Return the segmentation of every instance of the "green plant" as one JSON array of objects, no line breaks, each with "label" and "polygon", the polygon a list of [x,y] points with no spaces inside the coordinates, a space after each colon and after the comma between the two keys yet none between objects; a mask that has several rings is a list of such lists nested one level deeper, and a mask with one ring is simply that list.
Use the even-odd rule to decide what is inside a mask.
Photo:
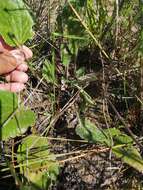
[{"label": "green plant", "polygon": [[0,21],[1,19],[0,26],[0,35],[3,37],[7,44],[11,45],[12,46],[18,46],[24,44],[27,40],[33,36],[32,25],[33,27],[33,21],[28,11],[28,7],[26,7],[22,0],[13,0],[15,1],[9,0],[5,0],[7,1],[1,1],[0,4]]},{"label": "green plant", "polygon": [[83,120],[79,119],[79,125],[76,129],[76,133],[83,139],[87,140],[92,143],[97,143],[108,146],[117,157],[122,159],[122,161],[128,164],[138,170],[142,172],[143,170],[143,160],[140,154],[136,148],[133,145],[134,142],[132,138],[124,133],[120,131],[120,129],[115,128],[103,129],[99,129],[95,124],[88,120]]},{"label": "green plant", "polygon": [[57,82],[55,70],[55,65],[54,54],[52,57],[52,61],[51,62],[47,60],[46,59],[43,65],[43,71],[42,69],[43,76],[46,80],[47,82],[53,84],[53,85],[57,85]]},{"label": "green plant", "polygon": [[[21,143],[18,147],[18,150],[15,152],[15,148],[13,144],[11,145],[12,149],[11,160],[9,160],[4,154],[5,158],[6,164],[9,168],[13,177],[15,178],[15,182],[19,185],[20,189],[32,189],[30,190],[40,189],[42,190],[47,189],[58,174],[58,164],[56,163],[54,155],[52,155],[48,149],[48,144],[46,138],[38,136],[28,136],[27,138],[23,138]],[[33,37],[33,21],[28,11],[28,7],[24,4],[22,0],[7,0],[5,1],[0,1],[0,35],[4,38],[5,42],[11,46],[17,47],[24,44],[28,40]],[[22,137],[29,127],[32,127],[35,123],[35,113],[29,109],[21,103],[16,94],[4,91],[0,91],[0,140],[5,142],[5,144],[10,140],[15,139],[15,137]],[[20,175],[15,169],[15,167],[20,167]],[[15,165],[11,164],[11,161],[16,162]],[[17,162],[15,159],[15,154],[17,155]],[[6,148],[6,155],[7,153],[8,150]]]},{"label": "green plant", "polygon": [[[97,145],[97,149],[105,149],[111,153],[118,159],[141,172],[143,171],[143,159],[140,152],[142,145],[142,138],[140,138],[140,128],[139,124],[142,125],[142,120],[136,122],[136,116],[140,110],[140,104],[143,105],[142,100],[142,95],[140,96],[139,77],[140,68],[142,68],[142,41],[143,37],[142,26],[142,2],[137,0],[108,1],[98,0],[70,0],[66,1],[60,5],[62,1],[53,1],[59,4],[57,15],[52,15],[56,21],[52,27],[52,34],[50,34],[50,26],[45,27],[45,23],[49,22],[46,14],[50,15],[51,1],[42,0],[41,1],[25,0],[28,4],[33,3],[33,11],[37,3],[39,8],[37,12],[38,16],[42,15],[42,18],[36,18],[38,23],[35,29],[40,31],[35,40],[40,46],[36,45],[36,52],[38,52],[38,63],[40,62],[38,74],[43,75],[42,81],[44,85],[44,89],[40,84],[40,95],[47,105],[46,112],[42,110],[45,126],[40,126],[44,132],[40,135],[23,135],[30,126],[34,125],[35,114],[28,109],[18,104],[18,99],[16,95],[12,94],[6,95],[2,94],[1,98],[2,102],[2,108],[8,115],[2,115],[2,138],[5,140],[23,136],[21,143],[18,143],[18,150],[14,152],[14,145],[12,145],[12,163],[8,161],[7,165],[21,190],[29,190],[48,189],[59,173],[59,167],[55,157],[70,156],[61,162],[77,159],[71,156],[74,152],[70,152],[58,155],[51,154],[49,143],[44,135],[50,134],[50,139],[52,134],[56,135],[58,130],[64,129],[73,122],[74,124],[70,130],[65,130],[64,137],[66,132],[73,135],[77,135],[82,139],[89,143],[87,147],[92,149],[92,144]],[[31,38],[33,32],[31,30],[33,23],[25,6],[20,0],[12,1],[18,3],[15,7],[24,7],[23,16],[23,20],[18,19],[17,24],[13,22],[18,29],[9,25],[2,35],[7,37],[4,38],[10,45],[17,46],[22,45],[27,39]],[[20,30],[22,21],[28,19],[28,24],[25,29],[26,33]],[[84,146],[78,151],[82,154],[76,157],[83,156]],[[7,96],[9,96],[9,100],[6,105],[3,101]],[[44,8],[45,3],[49,5],[48,10],[48,14]],[[61,146],[62,138],[52,138],[59,141]],[[34,67],[38,65],[33,62]],[[68,138],[69,142],[74,140]],[[11,19],[15,18],[15,13]],[[48,43],[48,48],[44,46]],[[78,144],[76,148],[81,148]],[[14,158],[17,157],[16,164]],[[126,166],[127,171],[130,167]],[[11,124],[11,130],[8,129]],[[20,35],[21,31],[24,34]],[[19,173],[17,171],[18,167]]]},{"label": "green plant", "polygon": [[46,137],[40,137],[35,135],[31,135],[23,139],[21,145],[19,145],[17,153],[17,158],[19,165],[20,169],[20,173],[24,176],[23,183],[21,189],[25,188],[30,189],[28,188],[40,190],[47,190],[53,181],[55,181],[57,176],[59,172],[59,167],[57,161],[56,163],[56,158],[53,153],[52,155],[48,149],[48,142]]},{"label": "green plant", "polygon": [[[139,51],[142,52],[142,27],[137,24],[138,19],[142,17],[142,3],[137,1],[130,1],[132,2],[125,1],[107,2],[99,0],[95,2],[91,0],[84,1],[76,0],[68,0],[65,4],[57,19],[56,33],[53,33],[55,37],[63,38],[63,43],[61,46],[61,52],[63,64],[69,69],[71,63],[76,64],[79,51],[88,47],[92,51],[94,48],[96,54],[99,49],[101,62],[102,66],[104,66],[104,57],[110,60],[114,59],[126,63],[126,68],[135,68],[138,58]],[[87,140],[90,142],[108,146],[117,157],[123,159],[121,160],[139,171],[143,172],[143,159],[135,145],[136,136],[129,134],[127,135],[123,129],[117,127],[105,129],[100,129],[92,122],[79,116],[79,125],[76,129],[76,133],[83,139]],[[83,113],[88,106],[96,104],[84,89],[90,82],[88,83],[83,67],[76,71],[76,75],[78,79],[71,82],[68,81],[68,84],[75,87],[79,90],[81,95],[80,98],[83,99],[84,105],[81,111]],[[127,83],[126,76],[123,80],[123,95],[127,96],[130,90],[128,82]],[[80,72],[86,78],[85,83],[81,83],[79,76]],[[128,100],[125,100],[126,104],[126,109],[128,109]],[[141,28],[140,32],[136,32],[139,26]],[[93,81],[99,80],[91,77]],[[131,61],[132,66],[127,64]],[[96,72],[91,76],[96,76]],[[114,95],[118,94],[116,90]],[[110,51],[110,45],[112,45],[111,49]],[[136,13],[140,9],[138,14]],[[96,65],[96,59],[94,63]]]},{"label": "green plant", "polygon": [[14,138],[18,136],[20,136],[26,132],[29,126],[33,126],[35,122],[35,113],[23,106],[18,106],[18,98],[16,94],[8,92],[2,91],[0,91],[0,117],[1,135],[0,137],[2,141],[6,141],[10,139],[10,138]]}]

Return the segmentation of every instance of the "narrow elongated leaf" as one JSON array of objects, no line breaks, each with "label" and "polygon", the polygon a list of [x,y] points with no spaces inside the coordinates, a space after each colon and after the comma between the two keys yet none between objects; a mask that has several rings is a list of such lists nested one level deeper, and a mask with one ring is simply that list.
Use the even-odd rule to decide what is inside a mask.
[{"label": "narrow elongated leaf", "polygon": [[113,147],[112,140],[114,143],[114,145],[128,144],[132,144],[133,143],[133,139],[129,136],[123,133],[118,129],[114,128],[104,129],[99,129],[95,124],[88,120],[84,120],[86,121],[84,122],[81,121],[79,126],[76,129],[76,133],[82,138],[89,141],[90,142],[97,143],[101,143],[110,146],[112,145]]},{"label": "narrow elongated leaf", "polygon": [[110,146],[112,142],[111,141],[113,137],[118,135],[122,133],[118,130],[119,129],[113,128],[101,130],[93,123],[91,121],[87,120],[84,121],[86,122],[81,122],[79,126],[76,129],[76,133],[82,138],[89,141],[90,142],[96,143],[100,143]]},{"label": "narrow elongated leaf", "polygon": [[114,148],[112,150],[115,155],[119,158],[121,158],[121,160],[129,165],[134,168],[141,172],[143,172],[143,159],[137,149],[132,146],[128,147],[130,146],[126,147]]},{"label": "narrow elongated leaf", "polygon": [[114,142],[115,145],[124,144],[132,144],[133,143],[133,139],[129,136],[125,134],[121,133],[120,135],[114,136],[114,140],[115,144]]},{"label": "narrow elongated leaf", "polygon": [[33,21],[28,11],[27,12],[27,8],[24,4],[22,0],[1,0],[0,3],[0,35],[3,37],[7,44],[11,45],[12,46],[16,46],[24,44],[28,39],[32,37],[33,33],[32,29],[33,23]]},{"label": "narrow elongated leaf", "polygon": [[[112,149],[113,153],[124,162],[131,166],[139,171],[143,172],[143,159],[137,149],[133,147],[133,139],[129,136],[123,133],[121,133],[121,131],[115,128],[103,129],[102,130],[102,131],[97,128],[96,125],[88,120],[85,120],[85,122],[80,122],[80,127],[79,125],[76,129],[77,134],[82,138],[89,141],[90,142],[96,143],[100,143],[104,145],[111,146],[115,145]],[[112,140],[113,142],[113,144],[111,144]],[[122,145],[120,146],[115,146],[117,145]]]},{"label": "narrow elongated leaf", "polygon": [[57,80],[56,82],[55,68],[55,67],[54,63],[47,60],[45,60],[43,67],[43,76],[47,81],[48,82],[54,84],[56,84]]}]

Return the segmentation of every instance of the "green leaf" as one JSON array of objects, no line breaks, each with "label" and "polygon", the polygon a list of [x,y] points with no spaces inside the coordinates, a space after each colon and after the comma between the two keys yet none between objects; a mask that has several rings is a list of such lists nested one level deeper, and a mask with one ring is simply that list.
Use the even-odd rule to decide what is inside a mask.
[{"label": "green leaf", "polygon": [[129,144],[129,145],[133,143],[133,139],[129,136],[123,133],[118,129],[114,128],[104,129],[99,129],[95,124],[90,121],[86,119],[83,122],[80,118],[80,123],[78,127],[77,125],[76,132],[81,138],[82,138],[89,141],[89,142],[96,143],[100,143],[108,146],[119,145],[125,144]]},{"label": "green leaf", "polygon": [[68,53],[66,49],[63,44],[62,46],[61,44],[61,53],[62,63],[65,67],[69,66],[71,59],[71,54],[70,56],[69,51]]},{"label": "green leaf", "polygon": [[[143,172],[143,159],[137,149],[132,146],[133,142],[133,139],[129,136],[125,134],[121,133],[121,131],[115,128],[112,128],[99,130],[99,128],[97,128],[95,124],[88,120],[86,120],[83,122],[80,118],[80,123],[78,127],[76,128],[76,132],[80,137],[93,143],[100,143],[104,145],[106,145],[110,147],[111,145],[113,146],[112,150],[116,157],[121,158],[123,162],[127,163],[127,164],[136,169],[139,171]],[[113,145],[112,143],[113,140]]]},{"label": "green leaf", "polygon": [[117,145],[122,144],[132,144],[133,143],[133,139],[129,136],[125,134],[121,133],[123,134],[118,135],[114,137],[114,140],[115,144],[114,142],[115,146],[117,143]]},{"label": "green leaf", "polygon": [[18,150],[18,157],[17,155],[18,162],[20,166],[20,173],[32,184],[33,184],[39,188],[39,190],[42,189],[42,190],[47,189],[53,180],[56,180],[56,178],[59,172],[59,166],[55,159],[55,157],[54,155],[50,153],[49,148],[48,142],[46,138],[45,137],[41,137],[32,135],[30,136],[29,136],[24,139],[23,140],[21,145],[19,145]]},{"label": "green leaf", "polygon": [[73,35],[64,34],[55,32],[52,33],[52,34],[57,37],[61,37],[69,39],[78,40],[82,40],[86,41],[87,39],[84,37]]},{"label": "green leaf", "polygon": [[129,147],[118,147],[112,148],[113,153],[119,158],[121,158],[123,162],[127,163],[127,164],[141,172],[143,172],[143,159],[137,149],[132,146],[127,146]]},{"label": "green leaf", "polygon": [[33,36],[32,25],[33,27],[33,21],[25,5],[22,0],[4,0],[0,1],[0,34],[4,39],[6,42],[8,44],[12,46],[16,46],[24,44],[25,42]]},{"label": "green leaf", "polygon": [[[0,91],[0,128],[1,126],[0,136],[1,140],[7,140],[10,138],[15,138],[13,137],[19,136],[26,132],[27,128],[35,124],[35,115],[32,111],[24,109],[25,108],[18,108],[17,110],[18,104],[18,99],[16,95],[16,94],[8,92],[2,91]],[[12,115],[13,113],[13,117]]]},{"label": "green leaf", "polygon": [[53,62],[51,63],[50,61],[46,60],[45,61],[43,67],[43,72],[42,70],[43,76],[47,81],[48,82],[54,84],[58,83],[57,82],[55,72],[55,66]]},{"label": "green leaf", "polygon": [[80,67],[80,68],[76,70],[76,76],[77,78],[81,77],[85,75],[85,67]]},{"label": "green leaf", "polygon": [[1,129],[2,136],[1,140],[8,140],[10,138],[15,138],[16,136],[20,136],[26,132],[28,128],[29,127],[33,125],[34,125],[35,121],[35,116],[34,112],[33,112],[30,110],[26,110],[20,109],[20,111],[19,109],[15,115],[14,113],[14,116],[10,119],[6,125],[2,126],[2,131]]},{"label": "green leaf", "polygon": [[113,137],[114,136],[116,136],[122,133],[117,129],[115,128],[105,129],[100,130],[95,124],[88,120],[85,120],[84,122],[80,120],[80,124],[79,125],[76,129],[76,133],[82,138],[89,141],[89,142],[96,143],[100,143],[105,144],[109,146],[110,146],[112,142],[111,141]]},{"label": "green leaf", "polygon": [[8,92],[2,91],[0,91],[0,123],[1,127],[2,125],[9,117],[16,109],[18,105],[18,99],[16,95],[16,94]]}]

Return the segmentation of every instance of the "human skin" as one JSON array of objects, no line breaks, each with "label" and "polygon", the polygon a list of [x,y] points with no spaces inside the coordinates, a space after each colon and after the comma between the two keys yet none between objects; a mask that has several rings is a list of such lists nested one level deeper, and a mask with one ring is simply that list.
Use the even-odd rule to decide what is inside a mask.
[{"label": "human skin", "polygon": [[13,92],[19,92],[25,88],[25,84],[28,80],[28,76],[26,73],[27,69],[28,71],[28,65],[27,67],[26,61],[32,57],[32,52],[28,47],[24,46],[22,46],[16,49],[16,48],[11,47],[5,43],[3,39],[0,36],[0,75],[5,77],[6,82],[4,83],[0,83],[0,90],[5,90]]}]

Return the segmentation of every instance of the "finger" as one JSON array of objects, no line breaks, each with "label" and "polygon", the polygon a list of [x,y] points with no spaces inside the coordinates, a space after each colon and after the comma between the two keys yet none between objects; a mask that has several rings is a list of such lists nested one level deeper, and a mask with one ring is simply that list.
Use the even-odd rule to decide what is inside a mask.
[{"label": "finger", "polygon": [[11,50],[14,48],[10,46],[5,43],[4,39],[0,36],[0,51],[2,52],[6,50],[10,51]]},{"label": "finger", "polygon": [[28,75],[25,73],[24,72],[15,70],[15,71],[12,72],[5,77],[6,81],[9,82],[13,82],[26,83],[28,80]]},{"label": "finger", "polygon": [[17,49],[15,49],[15,48],[10,46],[7,44],[6,43],[2,37],[0,35],[0,52],[9,51],[17,51],[22,52],[20,53],[24,55],[24,59],[27,59],[25,60],[32,58],[33,54],[31,50],[26,46],[24,46],[24,45]]},{"label": "finger", "polygon": [[5,53],[0,53],[0,75],[8,73],[15,69],[18,65],[18,63],[14,57],[8,52],[3,52]]},{"label": "finger", "polygon": [[19,49],[15,49],[10,51],[10,52],[16,59],[20,64],[26,60],[27,60],[31,58],[33,54],[31,50],[27,47],[25,46],[21,46]]},{"label": "finger", "polygon": [[21,64],[16,68],[16,70],[26,72],[28,69],[28,65],[25,63]]},{"label": "finger", "polygon": [[24,45],[20,47],[20,50],[24,53],[25,57],[26,60],[32,58],[33,54],[31,50],[26,46],[24,46]]},{"label": "finger", "polygon": [[0,90],[2,90],[14,92],[19,92],[23,90],[24,88],[25,90],[25,85],[22,83],[6,83],[4,84],[0,84]]},{"label": "finger", "polygon": [[23,52],[19,49],[15,49],[11,51],[10,52],[10,53],[16,60],[18,64],[18,65],[23,64],[24,60],[25,62],[25,57],[23,56],[25,56]]}]

